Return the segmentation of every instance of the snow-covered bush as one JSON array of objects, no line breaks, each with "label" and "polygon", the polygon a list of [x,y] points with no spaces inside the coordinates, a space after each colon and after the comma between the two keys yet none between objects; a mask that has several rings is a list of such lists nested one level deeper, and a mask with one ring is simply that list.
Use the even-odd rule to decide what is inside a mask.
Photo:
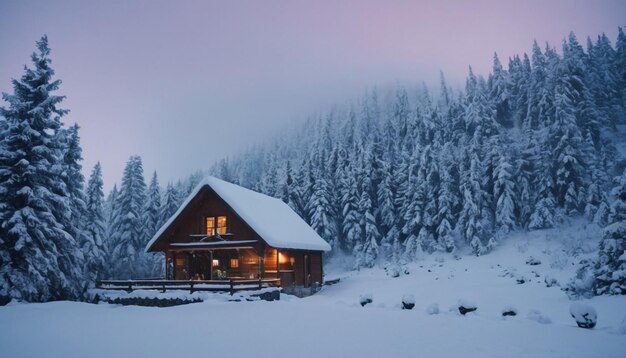
[{"label": "snow-covered bush", "polygon": [[570,312],[571,316],[575,319],[578,326],[582,328],[586,328],[589,329],[594,328],[597,322],[597,314],[594,308],[587,304],[580,302],[573,302],[570,307]]},{"label": "snow-covered bush", "polygon": [[359,304],[360,302],[361,306],[364,306],[373,302],[373,295],[370,293],[366,293],[361,295],[360,294]]},{"label": "snow-covered bush", "polygon": [[532,256],[531,256],[526,260],[526,264],[529,265],[534,266],[539,265],[541,264],[541,260],[537,259]]},{"label": "snow-covered bush", "polygon": [[463,316],[467,313],[472,312],[477,310],[477,306],[474,302],[466,300],[460,299],[457,304],[458,310]]},{"label": "snow-covered bush", "polygon": [[553,277],[549,276],[545,276],[544,279],[546,286],[547,287],[559,286],[558,280]]},{"label": "snow-covered bush", "polygon": [[502,316],[516,316],[518,312],[516,308],[512,306],[506,306],[502,311]]},{"label": "snow-covered bush", "polygon": [[536,321],[541,324],[551,324],[552,320],[548,317],[543,314],[538,310],[532,310],[528,313],[527,317],[528,319]]},{"label": "snow-covered bush", "polygon": [[593,269],[591,263],[585,261],[581,267],[577,271],[575,277],[571,279],[568,283],[566,288],[564,289],[570,297],[577,298],[583,297],[586,298],[593,296],[593,285],[595,279]]},{"label": "snow-covered bush", "polygon": [[391,265],[386,265],[384,268],[386,275],[393,278],[396,278],[400,276],[400,269],[397,265],[393,264],[389,264]]},{"label": "snow-covered bush", "polygon": [[435,315],[440,313],[439,305],[437,303],[433,303],[426,308],[426,313],[430,315]]},{"label": "snow-covered bush", "polygon": [[410,310],[414,308],[415,304],[415,299],[413,295],[411,294],[407,294],[409,295],[404,295],[402,299],[402,309],[405,309]]}]

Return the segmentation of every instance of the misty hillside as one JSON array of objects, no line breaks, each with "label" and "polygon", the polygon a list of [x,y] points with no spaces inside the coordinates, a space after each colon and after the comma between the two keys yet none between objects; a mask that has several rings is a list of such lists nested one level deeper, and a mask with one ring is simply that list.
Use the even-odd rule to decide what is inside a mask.
[{"label": "misty hillside", "polygon": [[410,261],[423,252],[468,250],[477,255],[487,254],[509,231],[551,228],[570,217],[581,217],[602,227],[610,221],[611,190],[625,166],[623,141],[626,135],[626,38],[621,28],[615,45],[603,34],[592,40],[588,39],[584,47],[572,32],[558,50],[550,44],[542,48],[535,42],[531,54],[517,55],[503,62],[494,54],[492,72],[485,78],[469,70],[464,91],[454,94],[441,74],[441,88],[415,91],[399,86],[390,92],[369,91],[357,101],[309,118],[301,128],[282,133],[274,140],[250,149],[246,153],[216,163],[209,172],[224,179],[283,199],[334,247],[333,254],[343,252],[353,255],[355,268],[387,262],[398,263]]}]

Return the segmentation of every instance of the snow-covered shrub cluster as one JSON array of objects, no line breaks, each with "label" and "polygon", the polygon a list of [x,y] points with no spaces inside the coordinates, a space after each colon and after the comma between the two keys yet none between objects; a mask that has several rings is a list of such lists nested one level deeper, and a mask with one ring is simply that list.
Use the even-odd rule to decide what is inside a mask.
[{"label": "snow-covered shrub cluster", "polygon": [[571,316],[575,319],[578,326],[582,328],[590,329],[595,327],[597,323],[597,313],[595,309],[589,305],[579,302],[575,302],[570,305],[570,312]]},{"label": "snow-covered shrub cluster", "polygon": [[457,304],[457,308],[459,312],[461,315],[465,315],[470,312],[476,311],[478,307],[477,306],[474,302],[462,299],[460,299]]},{"label": "snow-covered shrub cluster", "polygon": [[502,315],[503,317],[508,316],[516,316],[517,314],[518,313],[516,308],[512,306],[506,306],[502,311]]},{"label": "snow-covered shrub cluster", "polygon": [[373,302],[373,295],[370,293],[367,293],[360,295],[359,302],[361,306],[364,306]]},{"label": "snow-covered shrub cluster", "polygon": [[551,276],[546,275],[544,278],[544,282],[546,285],[546,287],[549,287],[560,286],[558,280],[555,278]]},{"label": "snow-covered shrub cluster", "polygon": [[414,295],[410,294],[406,295],[405,294],[402,298],[402,309],[411,310],[414,308],[415,304],[415,299]]},{"label": "snow-covered shrub cluster", "polygon": [[541,260],[535,258],[531,256],[526,260],[526,264],[529,265],[533,266],[542,264],[541,263]]}]

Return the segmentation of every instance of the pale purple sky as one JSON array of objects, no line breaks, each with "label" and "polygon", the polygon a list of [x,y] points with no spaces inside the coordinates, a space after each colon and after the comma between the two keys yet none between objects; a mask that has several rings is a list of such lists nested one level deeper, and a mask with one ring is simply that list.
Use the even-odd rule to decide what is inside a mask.
[{"label": "pale purple sky", "polygon": [[53,66],[63,83],[60,93],[67,96],[64,106],[72,111],[64,121],[80,123],[85,160],[83,164],[87,176],[97,160],[102,161],[106,190],[120,180],[126,160],[132,154],[142,155],[147,178],[156,168],[162,183],[184,177],[197,169],[207,169],[215,159],[236,154],[250,144],[271,136],[286,125],[307,115],[362,94],[366,88],[413,82],[436,83],[440,68],[453,85],[462,85],[469,64],[479,73],[488,74],[495,50],[506,65],[508,56],[530,50],[533,39],[560,47],[562,39],[573,29],[584,45],[586,37],[605,32],[614,42],[618,26],[626,26],[626,1],[307,1],[34,1],[0,0],[0,91],[11,92],[10,80],[20,76],[37,39],[47,33],[52,49]]}]

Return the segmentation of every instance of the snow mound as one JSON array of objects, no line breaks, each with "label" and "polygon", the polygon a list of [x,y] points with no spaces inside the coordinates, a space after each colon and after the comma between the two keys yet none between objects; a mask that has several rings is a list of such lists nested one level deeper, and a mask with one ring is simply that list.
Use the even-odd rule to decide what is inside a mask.
[{"label": "snow mound", "polygon": [[616,331],[616,333],[621,334],[622,334],[626,335],[626,315],[623,320],[621,322]]},{"label": "snow mound", "polygon": [[597,313],[595,309],[589,305],[581,302],[575,302],[570,305],[570,312],[571,316],[575,319],[579,327],[589,329],[594,328],[597,322]]},{"label": "snow mound", "polygon": [[532,310],[528,313],[527,317],[528,319],[533,320],[541,324],[551,324],[552,320],[547,316],[541,313],[541,311],[537,310]]},{"label": "snow mound", "polygon": [[466,315],[467,313],[472,312],[477,310],[477,305],[472,301],[467,300],[463,299],[460,299],[457,304],[458,310],[462,315]]},{"label": "snow mound", "polygon": [[415,299],[414,295],[410,294],[406,294],[408,295],[404,295],[402,299],[402,309],[405,309],[410,310],[414,308],[415,304]]},{"label": "snow mound", "polygon": [[367,293],[360,295],[359,302],[361,306],[364,306],[373,302],[373,295],[370,293]]},{"label": "snow mound", "polygon": [[433,303],[426,308],[426,313],[430,315],[435,315],[440,313],[439,305],[437,303]]},{"label": "snow mound", "polygon": [[518,312],[516,308],[512,306],[508,305],[510,306],[505,306],[502,311],[502,315],[503,317],[508,316],[516,316]]}]

